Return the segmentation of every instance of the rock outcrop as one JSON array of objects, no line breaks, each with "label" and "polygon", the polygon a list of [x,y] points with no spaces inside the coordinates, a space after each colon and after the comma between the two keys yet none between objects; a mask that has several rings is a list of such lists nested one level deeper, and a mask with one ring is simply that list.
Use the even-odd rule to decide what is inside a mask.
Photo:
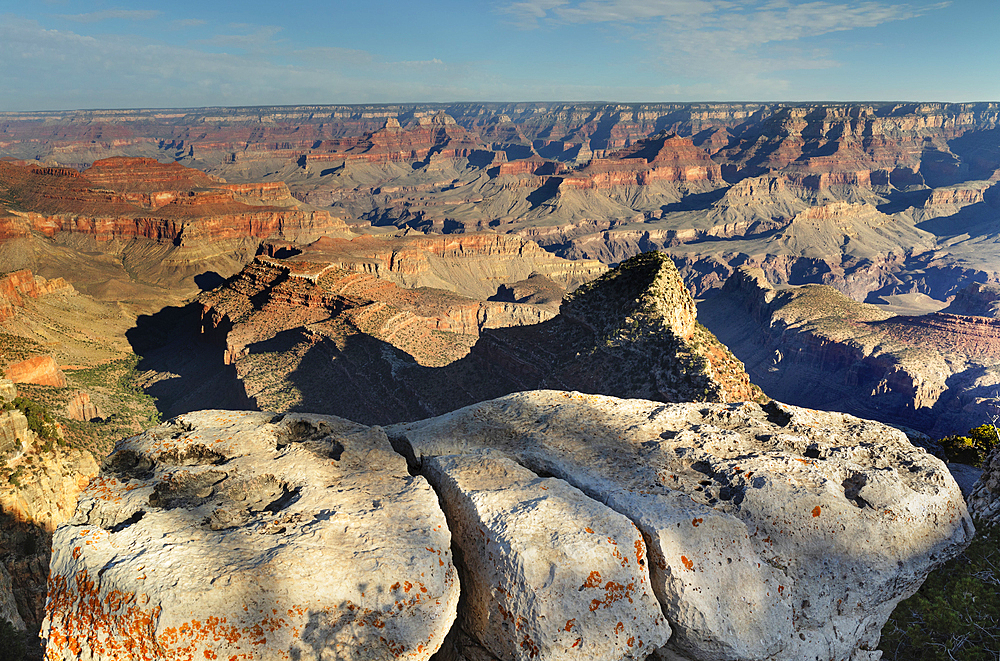
[{"label": "rock outcrop", "polygon": [[667,659],[874,659],[880,630],[895,604],[913,592],[935,564],[961,550],[974,533],[960,492],[943,463],[908,443],[902,432],[842,414],[817,412],[778,404],[664,404],[553,391],[517,393],[433,419],[389,427],[387,433],[413,464],[435,475],[443,464],[478,463],[484,451],[510,459],[537,475],[553,475],[628,518],[643,532],[653,587],[674,632],[667,646]]},{"label": "rock outcrop", "polygon": [[[18,613],[31,633],[37,632],[43,618],[49,569],[50,544],[52,532],[72,516],[81,491],[98,472],[98,464],[88,451],[57,446],[50,452],[26,452],[5,466],[13,472],[11,480],[0,483],[0,506],[2,529],[0,533],[0,556],[12,580],[12,590]],[[27,451],[36,440],[35,434],[29,431],[24,447]]]},{"label": "rock outcrop", "polygon": [[101,412],[97,406],[91,400],[90,396],[87,392],[79,391],[70,399],[64,410],[67,417],[74,420],[83,421],[89,421],[102,417]]},{"label": "rock outcrop", "polygon": [[4,370],[4,377],[16,383],[32,384],[64,388],[67,384],[64,374],[53,357],[47,356],[38,356],[9,365]]},{"label": "rock outcrop", "polygon": [[[738,401],[767,398],[750,380],[741,363],[696,320],[694,304],[670,258],[658,252],[641,255],[574,291],[554,317],[551,305],[464,299],[452,293],[427,289],[403,289],[372,275],[344,271],[340,265],[294,260],[311,254],[307,251],[286,261],[262,256],[224,287],[202,296],[204,335],[225,348],[225,357],[258,407],[279,410],[315,410],[371,424],[388,424],[440,414],[469,404],[520,390],[554,388],[667,401]],[[491,261],[476,257],[480,272],[491,276]],[[493,273],[502,272],[509,258],[502,254]]]},{"label": "rock outcrop", "polygon": [[970,514],[986,525],[1000,525],[1000,449],[995,449],[984,463],[983,473],[973,487],[972,493],[968,499],[968,503]]},{"label": "rock outcrop", "polygon": [[29,429],[27,419],[20,410],[0,411],[0,457],[16,453],[33,441],[33,433]]},{"label": "rock outcrop", "polygon": [[429,659],[446,641],[448,658],[511,659],[590,657],[602,659],[744,660],[820,658],[841,661],[875,658],[880,628],[897,602],[914,591],[931,569],[961,550],[973,533],[964,501],[943,463],[908,443],[901,432],[848,416],[772,404],[669,404],[554,391],[512,394],[437,418],[380,429],[320,415],[206,411],[183,416],[120,443],[83,494],[75,516],[55,532],[44,629],[48,659],[192,658]]},{"label": "rock outcrop", "polygon": [[59,292],[74,293],[74,288],[61,278],[57,278],[50,280],[35,275],[29,270],[21,270],[7,274],[0,279],[0,323],[15,316],[17,308],[24,307],[26,298],[36,299],[44,295]]},{"label": "rock outcrop", "polygon": [[26,630],[26,625],[17,610],[11,578],[4,566],[0,563],[0,620],[5,620],[11,623],[15,629],[22,631]]},{"label": "rock outcrop", "polygon": [[55,534],[44,635],[47,659],[195,658],[428,659],[439,649],[455,618],[460,586],[451,560],[450,533],[433,491],[424,478],[409,476],[404,458],[392,451],[384,432],[334,418],[207,411],[186,416],[120,443],[81,498],[76,516]]}]

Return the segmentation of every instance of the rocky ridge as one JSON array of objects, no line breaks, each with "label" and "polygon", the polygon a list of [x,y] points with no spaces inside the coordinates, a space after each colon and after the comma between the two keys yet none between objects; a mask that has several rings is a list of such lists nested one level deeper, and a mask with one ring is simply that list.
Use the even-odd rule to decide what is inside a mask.
[{"label": "rocky ridge", "polygon": [[[551,307],[509,301],[464,299],[453,293],[426,289],[404,289],[370,275],[300,260],[311,254],[307,251],[286,260],[260,257],[227,285],[202,297],[203,333],[225,349],[225,356],[254,405],[275,410],[317,410],[374,425],[422,418],[516,391],[550,387],[666,401],[736,401],[764,398],[732,354],[696,321],[694,303],[669,258],[657,252],[638,256],[565,298],[555,317]],[[482,272],[493,278],[503,272],[484,265]]]},{"label": "rocky ridge", "polygon": [[[162,659],[228,655],[306,658],[428,658],[441,647],[449,659],[560,658],[588,653],[599,658],[742,659],[812,658],[875,659],[880,627],[896,603],[915,589],[933,566],[960,551],[973,533],[959,490],[940,461],[908,444],[901,432],[848,416],[771,404],[672,404],[545,391],[518,393],[436,418],[381,430],[326,416],[215,411],[189,414],[121,443],[82,497],[75,517],[56,532],[45,627],[48,659],[155,653]],[[371,581],[357,582],[358,563],[371,565]]]}]

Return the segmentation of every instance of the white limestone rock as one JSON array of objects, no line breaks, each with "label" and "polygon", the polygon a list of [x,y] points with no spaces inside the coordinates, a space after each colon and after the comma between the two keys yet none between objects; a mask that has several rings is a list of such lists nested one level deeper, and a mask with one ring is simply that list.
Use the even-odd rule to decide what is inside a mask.
[{"label": "white limestone rock", "polygon": [[987,525],[1000,525],[1000,445],[991,452],[984,462],[982,473],[974,485],[968,500],[969,508],[971,514]]},{"label": "white limestone rock", "polygon": [[9,621],[15,629],[22,631],[26,631],[26,626],[17,609],[13,589],[12,580],[4,565],[0,562],[0,619]]},{"label": "white limestone rock", "polygon": [[898,601],[913,593],[933,567],[951,557],[967,544],[974,532],[961,493],[942,461],[911,445],[901,431],[843,414],[820,412],[777,404],[669,404],[554,391],[535,391],[510,395],[430,419],[386,428],[395,446],[417,464],[439,456],[473,453],[491,447],[537,473],[557,476],[631,519],[644,534],[653,585],[675,634],[663,651],[664,658],[706,660],[816,659],[820,661],[874,658],[881,627]]},{"label": "white limestone rock", "polygon": [[507,660],[594,658],[604,660],[644,658],[667,641],[670,632],[649,582],[644,541],[631,521],[559,479],[543,478],[505,457],[487,454],[429,458],[424,473],[439,494],[460,556],[464,594],[463,627],[496,657]]},{"label": "white limestone rock", "polygon": [[450,534],[434,493],[424,478],[409,476],[404,460],[393,451],[382,431],[328,416],[205,411],[184,416],[120,443],[82,496],[75,517],[55,532],[44,633],[48,660],[65,659],[427,659],[440,647],[456,616],[459,586],[450,554]]}]

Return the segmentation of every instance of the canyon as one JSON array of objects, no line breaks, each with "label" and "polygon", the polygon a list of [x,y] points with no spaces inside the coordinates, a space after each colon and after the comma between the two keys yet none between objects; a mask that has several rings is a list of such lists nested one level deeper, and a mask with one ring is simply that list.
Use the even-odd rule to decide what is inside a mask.
[{"label": "canyon", "polygon": [[[34,440],[5,474],[36,476],[3,492],[2,563],[14,581],[7,601],[0,572],[0,608],[13,609],[32,633],[40,629],[52,531],[69,517],[78,492],[119,440],[131,437],[136,456],[115,452],[85,497],[92,504],[147,478],[145,461],[220,471],[191,435],[218,424],[292,425],[278,436],[311,452],[378,455],[395,467],[375,481],[422,479],[430,517],[444,526],[427,545],[465,554],[435,582],[439,610],[405,607],[429,628],[395,621],[397,641],[413,632],[414,659],[438,648],[448,658],[485,659],[530,653],[473,610],[456,612],[458,573],[465,599],[510,578],[474,558],[476,526],[521,507],[538,480],[585,519],[610,508],[620,520],[612,537],[645,544],[651,555],[613,581],[647,581],[643,601],[678,607],[665,623],[636,609],[634,628],[599,652],[631,658],[633,634],[665,659],[749,658],[821,649],[830,658],[869,658],[888,612],[937,562],[969,541],[957,531],[946,552],[895,577],[885,602],[850,595],[856,638],[828,641],[824,627],[843,613],[788,602],[792,619],[733,623],[696,598],[701,582],[665,583],[657,572],[688,576],[668,555],[714,554],[712,544],[679,548],[638,503],[654,496],[636,482],[620,493],[599,470],[571,462],[547,441],[533,448],[508,445],[511,428],[536,440],[581,422],[630,439],[650,453],[673,451],[687,493],[712,519],[707,529],[733,531],[753,518],[722,495],[751,482],[720,447],[731,442],[762,458],[775,443],[821,468],[836,453],[807,427],[819,423],[843,439],[872,436],[936,485],[913,488],[952,497],[953,481],[893,431],[851,418],[777,404],[838,411],[895,425],[917,444],[978,425],[999,412],[1000,303],[1000,104],[602,104],[466,103],[0,113],[0,367],[24,397],[53,415],[68,446]],[[279,484],[242,459],[261,501],[245,512],[228,501],[239,478],[198,487],[223,503],[213,533],[267,521],[269,535],[328,529],[316,502],[303,503],[315,520],[272,517],[271,503],[297,498],[308,485]],[[902,497],[907,476],[882,479],[887,466],[873,458],[872,472],[849,478],[788,473],[799,486],[828,482],[867,517],[871,502]],[[95,544],[160,520],[144,505],[143,513],[83,511],[72,526],[93,528]],[[65,552],[53,556],[55,603],[74,604],[73,577],[94,578]],[[80,623],[52,611],[47,636],[61,658],[74,658]],[[180,476],[153,498],[164,512],[201,507]],[[656,442],[629,434],[678,405],[684,425],[659,429]],[[187,459],[143,446],[136,435],[175,415],[188,415],[140,438],[194,448]],[[527,639],[549,651],[572,643],[567,633],[536,626]],[[777,552],[756,539],[747,550],[782,565],[811,543]],[[977,510],[995,516],[989,476],[977,485]],[[796,596],[811,579],[804,558],[795,563]],[[729,635],[742,626],[772,632],[752,642]],[[492,545],[528,543],[487,526]],[[735,419],[768,435],[738,439]],[[736,568],[771,589],[770,574]],[[368,627],[379,604],[347,627]],[[697,444],[700,461],[681,457],[684,444]],[[110,629],[99,628],[94,650],[109,644]],[[498,415],[520,423],[479,428]],[[450,439],[470,430],[485,444]],[[107,585],[132,585],[116,571]],[[800,449],[792,431],[816,442]],[[615,415],[638,406],[639,419]],[[514,581],[503,590],[536,590]]]}]

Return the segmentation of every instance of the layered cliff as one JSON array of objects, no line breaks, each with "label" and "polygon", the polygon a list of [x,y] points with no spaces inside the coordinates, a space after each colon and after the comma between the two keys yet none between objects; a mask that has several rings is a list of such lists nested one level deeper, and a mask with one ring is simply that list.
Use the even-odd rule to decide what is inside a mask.
[{"label": "layered cliff", "polygon": [[263,239],[272,236],[313,238],[331,232],[347,232],[343,221],[332,217],[327,211],[298,208],[287,203],[280,205],[266,205],[264,191],[227,186],[218,179],[176,163],[161,164],[151,159],[114,158],[98,162],[82,173],[69,169],[0,163],[0,186],[8,213],[20,218],[20,235],[34,231],[50,237],[61,232],[89,235],[102,242],[140,238],[178,243],[245,238]]},{"label": "layered cliff", "polygon": [[[719,288],[745,254],[784,271],[782,282],[827,282],[858,299],[918,291],[943,301],[971,282],[997,281],[995,181],[1000,162],[996,131],[1000,109],[996,104],[884,103],[824,104],[603,104],[471,103],[465,104],[276,107],[178,111],[97,111],[73,114],[23,113],[2,116],[18,136],[0,146],[9,156],[52,159],[53,167],[78,164],[83,151],[65,151],[77,140],[100,146],[97,134],[118,135],[120,152],[149,156],[139,134],[154,138],[162,160],[177,159],[233,181],[286,181],[293,196],[361,224],[392,225],[441,234],[491,229],[527,238],[564,257],[590,257],[612,265],[648,249],[669,249],[699,297]],[[885,236],[896,248],[843,263],[841,247],[826,243],[824,255],[806,254],[808,246],[777,246],[761,241],[809,209],[836,203],[871,206],[886,216]],[[195,208],[225,210],[218,198],[196,196],[171,208],[161,224],[82,228],[105,237],[178,233],[177,223]],[[251,218],[241,231],[251,235],[308,233],[309,228],[288,217],[279,221]],[[9,215],[0,217],[0,232],[13,236],[28,230]],[[222,229],[206,226],[203,236],[221,236]],[[733,238],[748,242],[731,250]],[[177,174],[158,174],[166,183]],[[106,198],[93,205],[116,205]],[[260,197],[275,203],[271,192]]]},{"label": "layered cliff", "polygon": [[[843,411],[921,430],[939,437],[980,425],[991,413],[1000,376],[995,366],[1000,358],[1000,326],[995,319],[943,313],[896,316],[877,306],[854,302],[829,286],[773,287],[760,269],[741,268],[728,280],[721,295],[702,304],[700,311],[707,326],[715,331],[745,364],[753,379],[771,395],[814,407]],[[733,311],[742,310],[747,315],[741,319]]]},{"label": "layered cliff", "polygon": [[[225,348],[225,357],[256,406],[284,411],[314,408],[372,424],[415,419],[502,394],[539,387],[555,387],[668,401],[739,401],[764,398],[732,354],[695,320],[694,304],[669,258],[657,252],[640,256],[581,288],[566,299],[555,317],[550,307],[511,301],[509,293],[487,302],[429,288],[407,289],[368,274],[346,271],[340,265],[301,261],[307,252],[286,260],[260,257],[227,285],[202,297],[204,334]],[[539,290],[538,274],[534,283],[512,282],[507,289],[530,288],[526,300]]]}]

